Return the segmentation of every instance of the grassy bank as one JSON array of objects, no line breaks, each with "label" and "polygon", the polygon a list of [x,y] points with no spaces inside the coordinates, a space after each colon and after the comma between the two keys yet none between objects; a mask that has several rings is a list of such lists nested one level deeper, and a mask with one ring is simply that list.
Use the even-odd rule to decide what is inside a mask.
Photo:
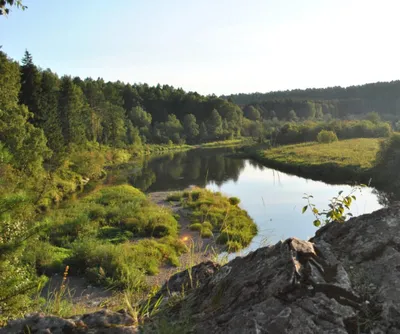
[{"label": "grassy bank", "polygon": [[170,144],[172,145],[164,144],[152,144],[144,145],[140,153],[145,155],[163,153],[173,151],[181,151],[199,148],[218,148],[235,146],[248,145],[254,142],[251,138],[241,138],[239,139],[226,140],[204,143],[195,145],[181,144]]},{"label": "grassy bank", "polygon": [[344,140],[327,144],[310,143],[306,143],[294,145],[283,146],[267,150],[254,150],[246,153],[248,156],[267,166],[279,169],[283,171],[320,180],[327,182],[350,182],[354,181],[363,182],[368,182],[369,178],[373,176],[373,171],[377,154],[379,150],[382,139],[368,138],[360,138],[356,139]]},{"label": "grassy bank", "polygon": [[197,145],[197,147],[202,148],[214,148],[227,147],[234,146],[249,145],[254,144],[254,140],[251,138],[242,138],[240,139],[236,139],[220,141],[204,143],[199,145]]},{"label": "grassy bank", "polygon": [[234,197],[229,198],[224,196],[219,193],[215,193],[204,189],[196,188],[190,191],[180,192],[172,194],[166,199],[170,201],[179,201],[184,207],[190,209],[190,216],[191,224],[189,228],[194,231],[198,231],[201,237],[206,238],[216,238],[216,243],[226,246],[227,252],[235,252],[248,246],[253,238],[257,233],[257,226],[244,210],[239,207],[239,199]]},{"label": "grassy bank", "polygon": [[84,276],[93,283],[113,287],[127,288],[133,285],[137,288],[141,288],[144,283],[144,275],[157,274],[161,265],[166,264],[175,266],[179,264],[178,256],[186,251],[186,246],[178,238],[178,224],[171,211],[153,204],[142,192],[128,185],[121,185],[108,187],[98,190],[79,200],[71,201],[63,207],[53,211],[47,217],[50,226],[49,230],[43,232],[32,246],[27,255],[41,273],[50,274],[62,272],[63,268],[68,264],[71,273]]}]

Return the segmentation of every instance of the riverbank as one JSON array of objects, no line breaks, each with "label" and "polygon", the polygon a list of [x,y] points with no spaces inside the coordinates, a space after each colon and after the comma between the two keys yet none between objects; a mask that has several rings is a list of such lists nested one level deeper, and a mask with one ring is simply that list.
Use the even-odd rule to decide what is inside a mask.
[{"label": "riverbank", "polygon": [[218,148],[239,146],[250,145],[254,142],[252,138],[248,138],[244,137],[244,138],[235,139],[218,141],[192,145],[184,144],[170,144],[172,145],[164,144],[148,144],[143,146],[141,153],[147,155],[163,153],[177,151],[182,151],[195,149],[214,148]]},{"label": "riverbank", "polygon": [[[41,299],[33,310],[56,314],[60,316],[68,316],[88,311],[94,311],[104,306],[114,310],[126,306],[127,295],[131,304],[136,304],[176,273],[208,260],[221,261],[220,253],[227,250],[240,249],[249,243],[257,230],[254,223],[244,210],[237,207],[238,201],[200,188],[192,188],[184,192],[160,192],[145,194],[130,185],[121,185],[100,187],[77,199],[66,202],[61,207],[49,212],[46,218],[49,223],[48,229],[43,231],[35,244],[28,247],[29,257],[43,278],[47,276],[51,278],[40,294]],[[238,235],[250,238],[240,244],[234,240]],[[203,229],[193,228],[195,220]],[[186,195],[185,200],[176,200],[177,196],[181,196]],[[245,234],[247,228],[255,233],[249,235]],[[240,227],[235,223],[240,220]]]},{"label": "riverbank", "polygon": [[367,138],[354,139],[344,140],[328,144],[310,143],[283,146],[266,150],[258,149],[250,149],[244,152],[243,155],[256,161],[268,167],[279,169],[281,171],[316,180],[321,180],[328,183],[369,183],[370,179],[374,177],[374,169],[376,157],[383,139]]}]

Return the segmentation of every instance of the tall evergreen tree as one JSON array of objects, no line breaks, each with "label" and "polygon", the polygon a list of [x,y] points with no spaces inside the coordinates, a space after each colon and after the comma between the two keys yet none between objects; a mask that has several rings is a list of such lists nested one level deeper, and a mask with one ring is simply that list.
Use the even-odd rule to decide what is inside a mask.
[{"label": "tall evergreen tree", "polygon": [[190,142],[194,142],[197,137],[198,137],[199,133],[199,126],[196,121],[196,117],[192,114],[186,114],[184,118],[184,133],[186,137],[186,139]]},{"label": "tall evergreen tree", "polygon": [[28,107],[29,111],[33,113],[32,123],[36,125],[41,125],[43,122],[45,117],[42,113],[39,107],[39,100],[41,93],[40,89],[41,75],[38,69],[34,64],[31,54],[26,50],[24,56],[22,60],[21,71],[21,88],[19,101]]},{"label": "tall evergreen tree", "polygon": [[207,127],[208,135],[211,136],[215,139],[217,139],[222,135],[223,131],[222,123],[222,119],[220,115],[216,109],[215,108],[212,112],[210,117],[207,123]]},{"label": "tall evergreen tree", "polygon": [[88,106],[85,106],[85,103],[82,90],[72,82],[71,77],[65,76],[61,78],[61,81],[59,99],[59,110],[62,133],[66,144],[75,143],[82,143],[86,141],[86,133],[85,124],[87,124],[87,116]]},{"label": "tall evergreen tree", "polygon": [[53,158],[59,157],[60,158],[64,151],[64,142],[62,134],[60,117],[58,107],[58,97],[59,81],[58,77],[49,70],[42,72],[41,84],[40,89],[41,93],[39,97],[39,109],[41,110],[42,120],[41,126],[48,141],[48,146],[54,151]]},{"label": "tall evergreen tree", "polygon": [[7,110],[14,107],[18,105],[18,98],[21,85],[20,82],[19,66],[18,63],[8,59],[6,54],[0,51],[0,109]]}]

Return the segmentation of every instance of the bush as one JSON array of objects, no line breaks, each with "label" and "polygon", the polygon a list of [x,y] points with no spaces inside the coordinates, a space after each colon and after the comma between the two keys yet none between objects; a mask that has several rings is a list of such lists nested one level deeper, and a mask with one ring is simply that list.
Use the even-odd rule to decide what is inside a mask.
[{"label": "bush", "polygon": [[201,233],[201,237],[204,238],[208,238],[212,237],[213,233],[212,232],[209,228],[202,228]]},{"label": "bush", "polygon": [[194,223],[190,225],[189,228],[190,230],[195,231],[201,231],[202,229],[203,228],[201,223]]},{"label": "bush", "polygon": [[399,191],[400,183],[399,169],[400,163],[400,133],[394,133],[391,137],[381,142],[380,149],[377,154],[375,172],[379,181],[386,186],[390,186],[391,190],[398,192]]},{"label": "bush", "polygon": [[338,139],[336,133],[332,131],[323,130],[319,132],[317,136],[317,141],[320,143],[329,143],[333,142],[338,141]]},{"label": "bush", "polygon": [[[189,229],[199,231],[203,237],[212,237],[212,231],[218,231],[222,228],[225,230],[217,237],[217,242],[226,246],[228,241],[236,241],[240,244],[242,248],[248,246],[252,239],[257,233],[257,227],[248,214],[237,205],[240,199],[234,198],[228,198],[219,193],[214,193],[208,190],[196,188],[187,198],[183,198],[183,205],[191,209],[191,218],[192,224]],[[201,220],[205,223],[200,224]]]},{"label": "bush", "polygon": [[204,228],[209,228],[207,229],[213,230],[213,226],[209,221],[205,221],[205,223],[204,221],[202,225],[203,227]]},{"label": "bush", "polygon": [[228,252],[231,253],[239,251],[242,247],[240,243],[235,241],[228,241],[227,244]]},{"label": "bush", "polygon": [[229,200],[230,204],[233,205],[238,205],[240,203],[240,199],[236,197],[230,197]]}]

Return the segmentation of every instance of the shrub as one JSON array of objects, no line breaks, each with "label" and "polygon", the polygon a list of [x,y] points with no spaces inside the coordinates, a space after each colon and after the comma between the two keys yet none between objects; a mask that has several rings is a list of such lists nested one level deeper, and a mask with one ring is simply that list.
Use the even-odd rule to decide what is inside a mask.
[{"label": "shrub", "polygon": [[195,191],[191,192],[191,197],[192,201],[197,201],[200,197],[201,194],[200,191]]},{"label": "shrub", "polygon": [[320,143],[329,143],[333,142],[338,141],[338,139],[336,133],[332,131],[323,130],[319,132],[317,136],[317,141]]},{"label": "shrub", "polygon": [[209,228],[205,228],[203,227],[201,231],[201,237],[204,238],[208,238],[212,237],[213,233],[212,232]]},{"label": "shrub", "polygon": [[240,203],[240,199],[236,197],[230,197],[229,200],[230,204],[233,205],[238,205]]},{"label": "shrub", "polygon": [[170,234],[171,233],[170,228],[169,226],[163,225],[156,225],[153,229],[153,231],[152,236],[158,238],[164,237]]},{"label": "shrub", "polygon": [[377,154],[375,172],[380,182],[386,185],[389,185],[393,190],[398,192],[398,188],[400,185],[399,169],[400,161],[400,133],[393,133],[391,137],[382,142],[381,141],[380,149]]},{"label": "shrub", "polygon": [[[202,236],[207,237],[212,236],[212,231],[224,230],[217,238],[217,242],[226,246],[228,241],[236,241],[240,244],[242,248],[248,246],[252,239],[257,233],[257,227],[247,213],[238,206],[239,199],[235,198],[230,199],[218,193],[214,193],[208,190],[198,188],[190,194],[188,198],[183,199],[183,205],[191,209],[191,220],[193,223],[189,226],[193,230],[200,231]],[[201,220],[205,223],[200,224]]]},{"label": "shrub", "polygon": [[213,230],[213,225],[208,221],[206,221],[202,223],[203,227],[203,228],[207,228],[211,230]]},{"label": "shrub", "polygon": [[239,242],[235,241],[228,241],[227,244],[228,252],[231,253],[239,251],[242,247],[242,246]]},{"label": "shrub", "polygon": [[202,229],[202,224],[200,223],[194,223],[190,225],[189,228],[190,230],[195,231],[201,231]]}]

